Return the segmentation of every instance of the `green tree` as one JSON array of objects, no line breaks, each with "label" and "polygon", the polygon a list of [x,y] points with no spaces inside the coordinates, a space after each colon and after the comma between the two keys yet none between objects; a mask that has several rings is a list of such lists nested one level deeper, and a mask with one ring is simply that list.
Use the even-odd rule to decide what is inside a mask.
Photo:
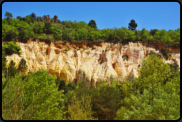
[{"label": "green tree", "polygon": [[92,114],[91,98],[93,96],[82,96],[81,99],[76,98],[76,96],[74,95],[71,100],[70,106],[69,104],[68,107],[68,111],[69,115],[68,120],[97,120],[91,116]]},{"label": "green tree", "polygon": [[150,98],[150,91],[144,89],[144,91],[143,95],[138,94],[137,96],[133,95],[132,94],[129,98],[125,98],[122,102],[122,104],[124,104],[117,112],[116,118],[114,119],[121,120],[176,120],[180,118],[180,103],[179,101],[180,97],[174,92],[170,94],[166,93],[163,89],[155,89],[155,95],[153,99],[153,105],[149,104],[151,103]]},{"label": "green tree", "polygon": [[153,37],[155,34],[158,30],[159,29],[152,29],[151,28],[150,33]]},{"label": "green tree", "polygon": [[26,61],[23,57],[20,61],[19,66],[18,64],[18,69],[24,76],[26,72],[28,68],[28,66],[26,65]]},{"label": "green tree", "polygon": [[11,42],[5,43],[3,47],[6,55],[12,55],[13,53],[17,53],[19,56],[21,54],[21,50],[20,52],[21,48],[19,46],[12,41],[9,41]]},{"label": "green tree", "polygon": [[12,13],[6,11],[5,15],[6,19],[11,19],[13,17],[12,14]]},{"label": "green tree", "polygon": [[171,58],[171,53],[170,55],[169,50],[167,46],[168,45],[164,45],[161,49],[160,51],[165,59],[167,60]]},{"label": "green tree", "polygon": [[58,87],[58,89],[59,91],[64,90],[64,93],[65,91],[66,87],[65,89],[66,81],[63,79],[59,79],[61,78],[57,76],[56,80],[55,81],[55,82]]},{"label": "green tree", "polygon": [[63,34],[64,35],[62,31],[62,29],[56,29],[54,32],[53,36],[55,40],[62,40],[62,35],[64,38]]},{"label": "green tree", "polygon": [[8,75],[7,73],[8,77],[14,77],[18,72],[18,71],[15,66],[15,62],[12,60],[11,59],[8,69]]},{"label": "green tree", "polygon": [[136,30],[137,24],[137,22],[136,24],[134,19],[132,19],[129,24],[128,29],[132,30]]},{"label": "green tree", "polygon": [[[2,118],[5,120],[61,120],[64,114],[61,108],[58,106],[59,102],[63,101],[63,93],[60,91],[58,91],[55,82],[54,82],[56,77],[54,76],[49,75],[47,71],[43,70],[39,70],[39,71],[28,74],[25,80],[22,80],[22,75],[20,74],[15,76],[15,78],[10,79],[10,83],[9,81],[4,89],[3,88],[2,95],[2,109],[3,113],[2,114]],[[6,82],[4,78],[2,83]]]},{"label": "green tree", "polygon": [[15,40],[19,37],[18,36],[19,32],[18,31],[14,26],[11,26],[11,30],[10,30],[7,32],[6,33],[4,39],[7,40],[12,40],[10,41]]},{"label": "green tree", "polygon": [[161,58],[160,58],[156,55],[153,54],[148,56],[147,55],[146,60],[145,58],[142,62],[142,65],[139,71],[140,76],[138,78],[136,81],[137,84],[137,81],[139,85],[139,89],[142,90],[145,88],[148,88],[149,84],[155,85],[153,84],[155,84],[159,85],[163,83],[169,78],[170,78],[172,74],[171,73],[170,67],[169,64],[165,64]]},{"label": "green tree", "polygon": [[176,60],[175,59],[171,59],[174,61],[172,62],[174,63],[170,64],[171,71],[174,72],[178,72],[179,70],[179,65],[178,65]]},{"label": "green tree", "polygon": [[[23,26],[25,27],[18,27],[19,35],[18,39],[20,40],[24,40],[25,41],[29,39],[34,36],[33,28],[31,28],[28,24],[27,27]],[[28,29],[25,29],[26,27]]]},{"label": "green tree", "polygon": [[143,28],[141,32],[141,37],[142,41],[148,41],[150,32],[144,28]]},{"label": "green tree", "polygon": [[44,25],[43,31],[44,33],[49,34],[51,29],[51,22],[45,22],[45,27]]},{"label": "green tree", "polygon": [[36,19],[36,14],[34,13],[32,13],[30,14],[33,19]]},{"label": "green tree", "polygon": [[161,59],[156,55],[152,54],[148,56],[142,61],[142,65],[139,71],[140,72],[140,76],[132,83],[131,81],[128,85],[128,82],[123,84],[121,88],[122,89],[125,96],[124,100],[121,100],[122,107],[117,111],[116,118],[114,119],[127,120],[172,120],[170,119],[175,120],[179,119],[180,113],[179,115],[180,109],[179,110],[180,101],[179,103],[180,84],[179,86],[180,81],[180,77],[179,73],[172,77],[172,73],[169,67],[169,64],[165,64],[162,59]]},{"label": "green tree", "polygon": [[17,16],[17,19],[21,20],[23,18],[21,16]]},{"label": "green tree", "polygon": [[90,26],[92,28],[97,29],[97,26],[95,20],[90,20],[88,24],[88,26]]},{"label": "green tree", "polygon": [[33,25],[33,29],[34,33],[39,34],[43,33],[43,29],[45,25],[45,23],[43,22],[35,22]]},{"label": "green tree", "polygon": [[70,82],[66,85],[65,86],[65,93],[69,92],[67,91],[75,90],[76,88],[75,84],[74,84]]},{"label": "green tree", "polygon": [[[90,94],[93,94],[92,101],[92,106],[93,104],[92,110],[94,113],[93,112],[93,117],[95,117],[99,119],[100,120],[113,120],[115,118],[117,110],[121,107],[120,101],[121,101],[122,98],[123,100],[123,95],[119,89],[117,88],[112,87],[112,86],[110,87],[103,82],[104,83],[102,83],[98,86],[98,90],[97,94],[95,94],[91,92]],[[103,102],[106,101],[108,102]]]}]

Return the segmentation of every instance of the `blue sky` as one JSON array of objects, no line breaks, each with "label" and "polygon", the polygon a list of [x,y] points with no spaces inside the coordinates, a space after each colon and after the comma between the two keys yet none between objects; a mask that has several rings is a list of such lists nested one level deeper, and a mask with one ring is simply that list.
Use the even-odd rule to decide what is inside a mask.
[{"label": "blue sky", "polygon": [[180,4],[177,2],[4,2],[2,5],[2,19],[6,11],[12,13],[14,19],[18,16],[24,17],[31,14],[33,11],[37,16],[50,15],[50,19],[57,15],[60,21],[67,20],[75,21],[73,20],[81,21],[85,21],[87,24],[92,19],[96,21],[97,27],[98,29],[113,28],[127,27],[128,29],[128,24],[132,18],[138,25],[136,29],[140,31],[143,27],[148,30],[155,29],[162,30],[160,29],[170,30],[168,29],[174,30],[180,27]]}]

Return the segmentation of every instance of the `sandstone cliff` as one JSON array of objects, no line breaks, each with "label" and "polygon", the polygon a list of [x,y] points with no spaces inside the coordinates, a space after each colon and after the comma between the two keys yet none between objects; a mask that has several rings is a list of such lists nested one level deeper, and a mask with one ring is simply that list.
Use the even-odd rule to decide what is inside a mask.
[{"label": "sandstone cliff", "polygon": [[[92,86],[96,87],[98,83],[104,80],[108,82],[113,79],[113,80],[117,80],[124,81],[124,79],[128,78],[127,76],[135,78],[138,77],[137,69],[139,68],[142,61],[148,54],[151,50],[158,53],[161,46],[157,46],[147,44],[137,43],[132,42],[128,44],[116,43],[75,43],[57,42],[51,43],[34,41],[30,41],[27,43],[16,42],[21,48],[22,52],[21,56],[14,54],[10,56],[7,56],[8,63],[9,65],[10,60],[15,60],[17,66],[22,57],[26,60],[28,67],[28,71],[36,71],[42,69],[48,70],[51,75],[55,74],[61,78],[66,80],[66,82],[72,82],[76,84],[80,81],[85,81],[87,86]],[[174,58],[177,62],[180,67],[180,47],[169,47],[173,59]],[[167,60],[166,63],[173,63],[173,60]],[[65,49],[66,46],[70,48],[67,52]],[[123,56],[128,57],[123,59]]]}]

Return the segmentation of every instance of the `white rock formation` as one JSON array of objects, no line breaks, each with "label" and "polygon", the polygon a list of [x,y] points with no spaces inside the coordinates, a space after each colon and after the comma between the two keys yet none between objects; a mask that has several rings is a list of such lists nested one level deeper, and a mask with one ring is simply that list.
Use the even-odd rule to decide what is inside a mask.
[{"label": "white rock formation", "polygon": [[[51,75],[55,74],[61,78],[66,80],[66,82],[74,82],[76,85],[80,81],[85,81],[87,86],[92,86],[96,87],[97,83],[101,82],[105,79],[107,81],[111,79],[123,81],[128,75],[133,75],[134,78],[138,77],[137,69],[140,64],[145,57],[151,50],[157,53],[160,51],[154,48],[143,46],[142,43],[134,43],[130,42],[129,44],[123,45],[120,43],[112,44],[114,43],[104,43],[100,46],[93,45],[94,48],[91,47],[84,49],[80,47],[80,49],[76,48],[70,44],[70,51],[64,51],[64,45],[60,46],[63,48],[57,48],[54,44],[48,45],[43,42],[38,43],[34,41],[26,44],[18,42],[17,43],[21,48],[21,55],[14,54],[10,56],[7,56],[8,63],[9,65],[10,60],[15,60],[17,67],[19,62],[23,57],[26,61],[28,66],[28,71],[36,71],[42,69],[48,70]],[[176,61],[180,67],[180,50],[176,52],[172,53],[171,52],[172,58],[176,59]],[[128,56],[128,60],[125,60],[121,57],[124,55]],[[166,63],[173,63],[172,60],[167,60]]]}]

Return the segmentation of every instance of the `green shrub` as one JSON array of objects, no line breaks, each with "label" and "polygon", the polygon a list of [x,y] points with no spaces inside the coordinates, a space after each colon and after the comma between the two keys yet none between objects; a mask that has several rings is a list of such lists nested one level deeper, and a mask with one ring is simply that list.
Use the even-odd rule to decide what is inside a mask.
[{"label": "green shrub", "polygon": [[68,106],[68,111],[69,115],[68,120],[98,120],[96,119],[91,116],[92,114],[92,107],[91,100],[92,96],[81,96],[81,98],[80,99],[76,98],[76,96],[74,95],[71,100],[71,102]]},{"label": "green shrub", "polygon": [[68,51],[69,49],[69,47],[65,47],[65,51]]},{"label": "green shrub", "polygon": [[47,39],[51,41],[53,41],[54,40],[54,36],[52,35],[47,35]]},{"label": "green shrub", "polygon": [[170,55],[168,47],[165,45],[160,49],[162,50],[160,50],[163,56],[166,60],[170,59],[171,55]]},{"label": "green shrub", "polygon": [[23,58],[22,58],[19,63],[18,68],[18,69],[21,73],[25,75],[26,71],[27,71],[28,67],[26,64],[26,60]]},{"label": "green shrub", "polygon": [[7,55],[12,55],[13,53],[17,53],[19,56],[21,54],[20,50],[22,49],[12,41],[11,41],[5,44],[4,45],[3,47],[5,51],[6,56]]},{"label": "green shrub", "polygon": [[177,60],[173,59],[173,63],[171,64],[169,64],[172,71],[173,72],[178,72],[179,70],[179,66],[176,61]]}]

